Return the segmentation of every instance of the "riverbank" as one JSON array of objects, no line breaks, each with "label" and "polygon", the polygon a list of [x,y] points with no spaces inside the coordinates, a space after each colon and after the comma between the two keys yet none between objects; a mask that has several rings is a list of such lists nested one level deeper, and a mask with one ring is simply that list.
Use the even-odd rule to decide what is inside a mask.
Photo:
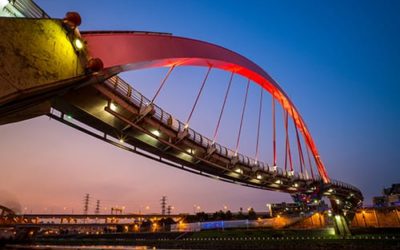
[{"label": "riverbank", "polygon": [[[367,240],[363,239],[327,239],[307,240],[287,239],[253,240],[247,240],[163,240],[122,241],[108,240],[94,240],[43,241],[33,243],[37,246],[43,244],[43,248],[36,247],[35,249],[52,249],[50,245],[67,246],[78,246],[71,249],[78,249],[83,246],[147,246],[148,248],[169,249],[211,249],[234,250],[261,250],[280,249],[285,250],[292,249],[303,250],[340,249],[360,249],[372,250],[381,249],[394,250],[400,249],[400,244],[399,240],[394,240],[390,239],[386,240],[370,239]],[[17,250],[32,249],[30,245],[27,241],[23,246],[4,245],[2,249]]]},{"label": "riverbank", "polygon": [[[73,235],[53,237],[45,237],[33,239],[29,241],[19,241],[3,242],[3,248],[11,250],[18,249],[31,249],[28,245],[41,245],[46,247],[34,249],[51,249],[50,245],[69,246],[68,249],[72,246],[78,246],[74,249],[84,246],[147,246],[148,248],[169,249],[200,249],[245,250],[259,250],[280,249],[284,250],[293,249],[300,250],[305,249],[309,250],[332,249],[368,249],[366,250],[385,249],[391,250],[400,249],[400,235],[394,231],[369,234],[364,233],[343,238],[331,234],[329,230],[227,230],[225,231],[204,231],[182,234],[173,233],[145,234],[114,234],[92,235]],[[14,246],[21,243],[23,246]]]}]

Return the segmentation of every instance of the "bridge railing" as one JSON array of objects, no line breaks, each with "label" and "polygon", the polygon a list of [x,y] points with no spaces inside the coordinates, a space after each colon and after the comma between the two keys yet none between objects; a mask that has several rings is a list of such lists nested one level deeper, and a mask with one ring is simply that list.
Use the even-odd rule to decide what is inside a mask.
[{"label": "bridge railing", "polygon": [[32,18],[49,18],[49,15],[35,3],[31,0],[10,0],[9,3],[12,6],[25,17]]},{"label": "bridge railing", "polygon": [[[279,175],[291,176],[299,179],[307,179],[306,176],[296,173],[291,174],[289,171],[285,171],[279,167],[275,168],[261,161],[256,161],[255,159],[236,152],[226,147],[221,145],[202,135],[191,128],[188,128],[188,138],[200,146],[207,148],[211,146],[215,147],[217,153],[222,156],[229,159],[237,158],[238,162],[256,171],[261,170],[270,173],[276,173]],[[151,101],[129,85],[129,84],[117,76],[115,76],[105,81],[105,83],[119,94],[127,99],[140,109],[152,103]],[[165,111],[153,103],[154,114],[151,116],[156,119],[166,126],[171,128],[177,132],[184,132],[185,128],[185,124],[182,122],[176,119],[169,113]]]},{"label": "bridge railing", "polygon": [[361,190],[360,190],[356,187],[350,184],[346,183],[333,179],[331,179],[331,183],[337,186],[339,186],[347,189],[356,191],[357,192],[361,193]]},{"label": "bridge railing", "polygon": [[[192,129],[188,127],[188,138],[200,146],[207,148],[211,146],[215,147],[216,153],[231,160],[236,157],[241,164],[250,168],[256,171],[261,170],[270,173],[270,174],[275,173],[282,176],[290,176],[296,178],[305,180],[310,178],[302,174],[298,173],[290,174],[279,167],[275,169],[264,162],[258,162],[254,159],[234,151],[215,142]],[[114,76],[106,81],[107,85],[112,88],[118,93],[140,109],[144,108],[152,102],[140,93],[134,89],[126,82],[117,76]],[[153,103],[153,107],[154,113],[152,117],[168,127],[171,128],[177,132],[183,132],[185,129],[185,124],[175,118],[169,113],[165,111]],[[362,193],[359,189],[349,184],[336,180],[331,180],[331,183],[337,186],[357,192]],[[322,179],[318,176],[314,176],[313,181],[322,182]]]}]

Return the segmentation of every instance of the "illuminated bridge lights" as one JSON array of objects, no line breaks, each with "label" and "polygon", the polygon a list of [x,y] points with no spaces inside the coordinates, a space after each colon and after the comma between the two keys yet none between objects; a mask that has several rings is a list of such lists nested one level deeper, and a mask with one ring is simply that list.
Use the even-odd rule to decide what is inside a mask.
[{"label": "illuminated bridge lights", "polygon": [[189,148],[185,151],[188,153],[192,155],[195,153],[195,150],[191,148]]},{"label": "illuminated bridge lights", "polygon": [[80,51],[81,50],[84,48],[84,43],[81,39],[77,38],[76,37],[73,41],[73,44],[76,50]]},{"label": "illuminated bridge lights", "polygon": [[[196,40],[158,34],[137,34],[133,32],[85,32],[81,38],[76,27],[80,25],[81,19],[78,13],[68,12],[63,21],[64,25],[69,32],[69,41],[76,51],[84,50],[87,44],[90,48],[90,59],[87,65],[88,72],[99,72],[105,66],[104,74],[114,75],[128,70],[157,67],[171,67],[162,83],[160,89],[176,65],[208,67],[208,71],[191,112],[185,123],[176,120],[170,123],[178,124],[178,128],[166,124],[165,120],[173,117],[157,107],[156,113],[154,100],[158,93],[150,100],[141,95],[132,95],[133,89],[127,84],[111,84],[101,81],[97,84],[109,89],[109,95],[102,92],[95,98],[102,99],[102,105],[113,96],[118,96],[122,101],[109,104],[108,109],[117,113],[117,108],[120,116],[110,122],[109,117],[100,115],[89,108],[81,108],[79,100],[67,100],[62,96],[56,97],[66,103],[64,107],[59,103],[60,111],[68,112],[68,106],[82,110],[73,113],[77,121],[101,132],[98,138],[107,141],[106,135],[111,135],[114,144],[118,145],[118,139],[113,132],[120,129],[119,135],[126,134],[127,144],[119,147],[136,151],[135,147],[154,155],[155,160],[166,158],[171,162],[188,169],[209,170],[225,179],[229,173],[236,173],[235,178],[226,178],[244,185],[255,179],[266,179],[253,187],[287,192],[289,188],[298,188],[300,192],[315,191],[314,185],[322,188],[317,191],[329,195],[332,200],[338,197],[345,203],[346,197],[352,197],[351,192],[355,192],[354,203],[363,198],[360,191],[348,185],[341,187],[336,183],[331,183],[314,142],[303,120],[291,101],[278,84],[260,67],[253,62],[234,52],[212,44]],[[264,169],[264,164],[258,162],[258,140],[256,145],[255,163],[257,167],[253,168],[254,160],[237,152],[240,138],[240,129],[234,156],[223,146],[208,148],[210,141],[215,144],[215,136],[210,140],[189,128],[189,121],[211,68],[232,71],[229,85],[235,73],[250,82],[261,85],[259,113],[261,114],[263,93],[268,93],[272,96],[273,112],[273,168]],[[303,174],[304,161],[300,148],[299,153],[301,173],[292,171],[286,172],[286,166],[278,169],[277,164],[275,124],[275,102],[280,105],[287,118],[289,115],[294,123],[295,129],[300,131],[303,142],[297,133],[298,147],[301,148],[302,143],[315,159],[314,165],[310,161],[311,172],[313,166],[317,168],[319,176],[315,180],[312,173],[312,179],[308,177],[307,171]],[[96,99],[87,93],[88,103]],[[127,118],[136,117],[135,121],[129,120],[123,121],[120,117]],[[97,118],[98,124],[89,123],[92,118]],[[139,106],[134,100],[137,96],[141,97]],[[71,126],[84,127],[70,122],[64,122]],[[12,1],[0,0],[0,6]],[[90,90],[99,90],[96,86],[90,85]],[[246,106],[246,100],[243,105],[242,120]],[[333,186],[336,192],[330,188],[327,192],[325,187]],[[154,129],[162,127],[162,138],[160,131]],[[120,138],[119,143],[125,143],[124,138]],[[179,153],[187,154],[179,159]],[[118,68],[118,71],[111,71],[110,68]],[[258,124],[258,132],[260,125],[260,114]],[[141,49],[138,57],[137,48]],[[228,96],[229,86],[225,96]],[[71,90],[71,97],[75,94]],[[134,146],[134,150],[127,145]],[[161,113],[161,117],[155,117]],[[272,189],[271,184],[275,185]]]},{"label": "illuminated bridge lights", "polygon": [[236,168],[235,171],[236,173],[243,174],[243,170],[240,168]]},{"label": "illuminated bridge lights", "polygon": [[[270,79],[267,73],[260,69],[253,63],[228,51],[221,51],[220,47],[208,44],[204,48],[201,41],[193,41],[189,39],[168,37],[167,45],[164,37],[155,35],[140,37],[150,43],[163,45],[162,51],[166,56],[160,59],[157,52],[150,50],[146,51],[148,46],[145,42],[136,45],[143,46],[143,58],[134,58],[136,46],[132,46],[140,40],[133,34],[95,34],[86,33],[84,37],[90,47],[91,56],[102,58],[106,69],[112,66],[118,66],[122,71],[135,69],[165,66],[165,62],[174,63],[174,50],[169,48],[182,48],[182,54],[187,53],[190,60],[186,60],[182,65],[203,66],[204,62],[212,62],[213,67],[223,69],[225,62],[233,64],[243,64],[237,73],[249,80],[257,83],[272,95],[273,103],[280,103],[287,116],[292,116],[295,125],[303,135],[305,142],[313,155],[317,159],[314,165],[319,172],[317,177],[308,178],[307,174],[291,171],[286,171],[286,166],[278,169],[275,149],[274,145],[274,159],[272,167],[267,164],[260,162],[238,152],[238,146],[234,150],[215,143],[215,136],[209,139],[189,127],[189,119],[184,122],[175,119],[169,114],[131,87],[117,76],[112,78],[116,81],[108,80],[92,87],[103,95],[99,98],[107,100],[113,99],[120,110],[114,113],[117,119],[113,122],[112,129],[130,128],[122,131],[130,136],[128,144],[139,147],[140,151],[147,151],[151,156],[145,156],[175,167],[196,172],[209,177],[218,176],[230,182],[265,189],[282,191],[292,193],[316,193],[317,185],[319,194],[331,186],[343,193],[336,183],[330,183],[313,141],[299,114],[277,84]],[[109,52],[108,46],[117,46],[123,44],[125,49],[121,55]],[[207,56],[199,58],[191,58],[191,54],[197,47],[202,49],[197,51],[209,51]],[[76,116],[82,119],[96,117],[95,113],[85,112],[86,117]],[[121,63],[119,56],[133,57]],[[103,42],[104,37],[117,38],[111,39],[113,43]],[[351,188],[344,187],[347,196]],[[144,138],[149,135],[155,141]],[[70,104],[79,107],[79,102]],[[324,191],[332,195],[333,190]],[[220,55],[220,58],[213,58],[214,55]],[[114,109],[110,103],[109,111]],[[97,129],[102,130],[101,123]],[[334,196],[343,199],[339,194]],[[159,128],[162,128],[162,138]],[[111,66],[110,61],[116,64]],[[275,136],[273,142],[275,146]]]},{"label": "illuminated bridge lights", "polygon": [[152,130],[151,133],[156,136],[159,137],[161,134],[160,130]]},{"label": "illuminated bridge lights", "polygon": [[112,102],[110,102],[109,107],[112,111],[116,112],[117,110],[117,105]]}]

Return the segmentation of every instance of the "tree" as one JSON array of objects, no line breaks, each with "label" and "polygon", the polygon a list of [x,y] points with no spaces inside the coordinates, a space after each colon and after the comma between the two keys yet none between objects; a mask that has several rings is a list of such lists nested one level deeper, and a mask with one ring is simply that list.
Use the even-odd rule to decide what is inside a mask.
[{"label": "tree", "polygon": [[257,219],[257,215],[253,208],[250,208],[248,211],[248,218],[249,220],[253,220]]},{"label": "tree", "polygon": [[207,214],[204,212],[200,212],[196,214],[197,221],[204,222],[202,221],[207,221],[209,219]]},{"label": "tree", "polygon": [[227,210],[225,214],[225,219],[228,220],[232,220],[233,216],[230,210]]}]

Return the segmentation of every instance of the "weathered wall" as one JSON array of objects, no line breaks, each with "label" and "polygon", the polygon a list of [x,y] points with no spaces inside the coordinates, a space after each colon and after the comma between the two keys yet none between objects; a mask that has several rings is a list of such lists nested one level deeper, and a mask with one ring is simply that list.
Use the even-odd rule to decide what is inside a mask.
[{"label": "weathered wall", "polygon": [[0,18],[0,106],[9,101],[24,95],[28,95],[40,90],[56,85],[58,81],[81,75],[84,73],[84,68],[67,35],[61,24],[61,20],[41,19]]}]

